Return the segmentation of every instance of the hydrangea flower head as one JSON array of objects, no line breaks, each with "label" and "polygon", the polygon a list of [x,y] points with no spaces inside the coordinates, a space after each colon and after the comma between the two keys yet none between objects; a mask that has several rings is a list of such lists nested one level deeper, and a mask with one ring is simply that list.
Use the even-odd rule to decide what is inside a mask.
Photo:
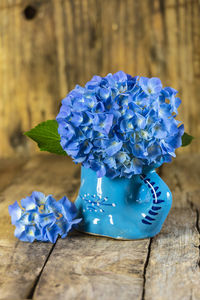
[{"label": "hydrangea flower head", "polygon": [[89,168],[97,172],[98,177],[108,176],[112,178],[119,177],[130,177],[137,174],[141,174],[144,167],[154,167],[160,165],[164,162],[170,162],[171,158],[175,156],[175,149],[181,146],[181,138],[184,132],[184,126],[179,123],[175,118],[178,112],[177,110],[181,102],[177,95],[177,91],[169,87],[163,87],[159,78],[133,77],[121,71],[114,74],[109,74],[105,77],[95,76],[83,87],[77,85],[62,101],[62,105],[59,113],[56,119],[59,125],[58,130],[61,137],[61,147],[73,158],[75,163],[81,163],[84,167]]},{"label": "hydrangea flower head", "polygon": [[51,195],[46,196],[42,193],[34,191],[32,195],[21,200],[21,207],[17,201],[13,204],[9,206],[9,213],[11,217],[12,224],[16,226],[15,232],[15,236],[22,241],[34,242],[34,240],[43,241],[49,241],[55,243],[59,235],[63,238],[65,238],[71,229],[73,225],[79,223],[82,219],[76,219],[77,211],[75,204],[69,201],[67,197],[64,197],[57,202]]}]

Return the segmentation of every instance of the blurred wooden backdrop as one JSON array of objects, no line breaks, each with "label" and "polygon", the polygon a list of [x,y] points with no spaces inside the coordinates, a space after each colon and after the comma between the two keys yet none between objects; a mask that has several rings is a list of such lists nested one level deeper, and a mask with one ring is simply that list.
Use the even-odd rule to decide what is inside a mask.
[{"label": "blurred wooden backdrop", "polygon": [[133,75],[159,76],[165,85],[169,85],[179,90],[179,94],[183,102],[180,112],[179,119],[184,121],[186,130],[196,137],[192,146],[182,151],[200,152],[200,121],[200,2],[196,0],[0,0],[0,156],[25,155],[35,152],[35,145],[23,136],[23,132],[31,128],[40,122],[56,116],[60,101],[70,89],[74,87],[76,83],[83,84],[89,80],[94,74],[104,75],[109,72],[114,72],[122,70]]}]

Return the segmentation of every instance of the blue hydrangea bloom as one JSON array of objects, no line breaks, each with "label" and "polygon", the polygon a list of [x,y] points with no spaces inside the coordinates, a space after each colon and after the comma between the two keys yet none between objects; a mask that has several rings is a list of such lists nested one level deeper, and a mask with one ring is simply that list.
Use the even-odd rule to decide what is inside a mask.
[{"label": "blue hydrangea bloom", "polygon": [[177,91],[169,87],[163,87],[159,78],[133,77],[121,71],[114,74],[109,74],[105,77],[95,76],[83,87],[77,85],[62,101],[62,105],[56,119],[59,125],[58,130],[61,137],[61,147],[73,158],[75,163],[80,163],[85,167],[90,168],[97,172],[98,177],[107,176],[112,178],[119,177],[125,177],[129,178],[136,174],[141,174],[144,168],[158,166],[165,162],[170,162],[172,157],[174,157],[176,148],[181,147],[181,138],[184,132],[184,127],[176,118],[181,101],[177,96]]},{"label": "blue hydrangea bloom", "polygon": [[32,242],[35,240],[47,242],[48,241],[55,243],[58,237],[65,238],[71,229],[73,225],[78,223],[82,220],[76,218],[77,210],[75,204],[69,201],[67,197],[64,197],[57,202],[51,195],[45,196],[43,193],[34,191],[30,197],[27,197],[21,200],[21,205],[19,205],[17,201],[13,204],[9,206],[9,213],[11,217],[12,224],[16,226],[15,235],[19,240],[27,242]]}]

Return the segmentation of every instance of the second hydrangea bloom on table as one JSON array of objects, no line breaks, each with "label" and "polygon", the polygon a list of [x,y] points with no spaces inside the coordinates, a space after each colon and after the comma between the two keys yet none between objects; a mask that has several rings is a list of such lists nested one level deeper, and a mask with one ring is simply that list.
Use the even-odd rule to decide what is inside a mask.
[{"label": "second hydrangea bloom on table", "polygon": [[82,220],[76,218],[77,214],[77,210],[74,203],[70,202],[67,197],[64,197],[57,202],[51,195],[46,196],[42,193],[34,191],[32,195],[21,200],[21,207],[17,201],[13,204],[9,206],[9,212],[11,216],[12,224],[16,226],[15,233],[16,237],[23,241],[33,242],[34,240],[43,241],[49,241],[53,243],[57,240],[58,236],[65,238],[70,230],[71,230],[72,226],[80,222]]}]

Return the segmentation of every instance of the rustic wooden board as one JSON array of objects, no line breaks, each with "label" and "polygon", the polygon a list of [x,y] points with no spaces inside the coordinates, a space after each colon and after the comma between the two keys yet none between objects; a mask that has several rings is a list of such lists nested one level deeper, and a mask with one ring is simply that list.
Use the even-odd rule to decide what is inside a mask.
[{"label": "rustic wooden board", "polygon": [[188,154],[178,156],[178,158],[174,159],[172,163],[164,165],[164,167],[162,170],[162,175],[165,179],[166,183],[170,186],[173,191],[177,191],[192,192],[199,190],[200,190],[200,158],[199,154],[197,154],[193,153],[193,154],[186,155]]},{"label": "rustic wooden board", "polygon": [[20,299],[20,300],[31,297],[32,291],[38,279],[38,277],[53,247],[51,243],[32,243],[34,244],[19,242],[14,236],[14,226],[11,225],[8,210],[8,205],[28,195],[30,195],[33,190],[38,190],[43,192],[46,194],[52,194],[58,199],[64,195],[69,194],[72,196],[77,188],[78,183],[77,179],[72,179],[77,177],[78,171],[77,166],[73,165],[73,168],[70,160],[65,157],[59,157],[48,155],[41,155],[31,159],[22,169],[7,187],[0,195],[0,209],[1,213],[0,222],[0,299]]},{"label": "rustic wooden board", "polygon": [[10,158],[8,159],[0,159],[0,192],[6,188],[12,181],[13,178],[17,176],[20,172],[27,160],[24,158],[18,159]]},{"label": "rustic wooden board", "polygon": [[172,164],[165,166],[162,170],[162,176],[168,184],[172,190],[174,198],[173,203],[173,207],[161,232],[158,236],[152,239],[150,250],[150,254],[147,266],[145,280],[145,300],[156,300],[160,299],[164,300],[173,299],[179,300],[200,299],[200,294],[199,290],[200,282],[200,254],[199,250],[200,244],[199,216],[200,202],[199,196],[200,192],[199,178],[200,172],[200,159],[199,155],[188,156],[182,155],[175,160]]},{"label": "rustic wooden board", "polygon": [[[160,234],[147,243],[147,240],[139,241],[129,241],[123,242],[79,235],[72,236],[66,242],[59,240],[49,259],[35,291],[34,295],[35,299],[45,299],[48,290],[50,293],[50,299],[58,298],[69,299],[95,299],[126,299],[130,298],[137,299],[192,299],[199,299],[199,286],[200,282],[199,273],[199,234],[197,224],[197,214],[196,210],[191,208],[191,204],[188,200],[188,189],[192,194],[199,187],[197,178],[199,170],[198,156],[193,156],[193,159],[189,159],[188,156],[181,156],[172,164],[163,168],[163,177],[172,188],[175,193],[174,206]],[[193,179],[190,178],[192,186],[188,184],[185,189],[180,189],[179,184],[175,183],[181,178],[183,169],[189,173],[193,169]],[[115,267],[110,269],[114,262]],[[116,257],[116,250],[118,254]],[[171,172],[170,176],[167,175]]]},{"label": "rustic wooden board", "polygon": [[199,258],[199,233],[196,226],[197,216],[195,212],[190,209],[185,207],[186,208],[172,209],[172,210],[160,234],[152,240],[149,260],[146,272],[145,295],[145,299],[150,299],[155,300],[160,299],[164,300],[173,299],[180,300],[185,299],[200,299],[199,287],[200,285]]},{"label": "rustic wooden board", "polygon": [[117,240],[89,236],[81,234],[75,234],[64,240],[58,241],[52,254],[49,259],[35,292],[33,299],[45,299],[48,293],[48,299],[103,299],[107,300],[118,299],[141,299],[143,290],[143,272],[148,250],[149,240],[133,241],[115,241]]},{"label": "rustic wooden board", "polygon": [[[81,234],[75,232],[65,239],[59,239],[55,245],[39,243],[28,244],[17,241],[13,236],[14,227],[10,223],[7,209],[9,204],[31,193],[32,190],[40,190],[47,194],[51,193],[58,199],[66,193],[73,200],[79,185],[79,168],[65,157],[49,155],[38,155],[22,165],[16,178],[12,176],[12,182],[3,188],[0,195],[0,209],[1,213],[0,228],[0,299],[60,299],[130,299],[150,299],[154,300],[177,299],[200,299],[199,287],[200,283],[199,268],[199,195],[200,190],[199,183],[200,162],[199,155],[190,156],[186,155],[179,156],[172,164],[164,166],[162,170],[162,176],[171,188],[174,196],[173,207],[160,234],[151,240],[129,241],[120,241]],[[4,162],[5,169],[8,162]]]},{"label": "rustic wooden board", "polygon": [[200,108],[199,104],[200,86],[200,5],[198,0],[170,0],[166,1],[154,0],[108,0],[8,0],[2,0],[0,4],[0,104],[0,156],[29,153],[35,149],[32,143],[23,136],[22,132],[31,128],[41,121],[55,117],[60,101],[70,89],[74,87],[76,83],[83,84],[95,74],[104,75],[109,72],[115,72],[121,69],[133,75],[157,76],[161,78],[164,84],[172,86],[180,91],[180,96],[183,101],[179,117],[185,124],[186,130],[196,137],[190,149],[185,149],[184,151],[200,152],[200,131],[199,120]]}]

